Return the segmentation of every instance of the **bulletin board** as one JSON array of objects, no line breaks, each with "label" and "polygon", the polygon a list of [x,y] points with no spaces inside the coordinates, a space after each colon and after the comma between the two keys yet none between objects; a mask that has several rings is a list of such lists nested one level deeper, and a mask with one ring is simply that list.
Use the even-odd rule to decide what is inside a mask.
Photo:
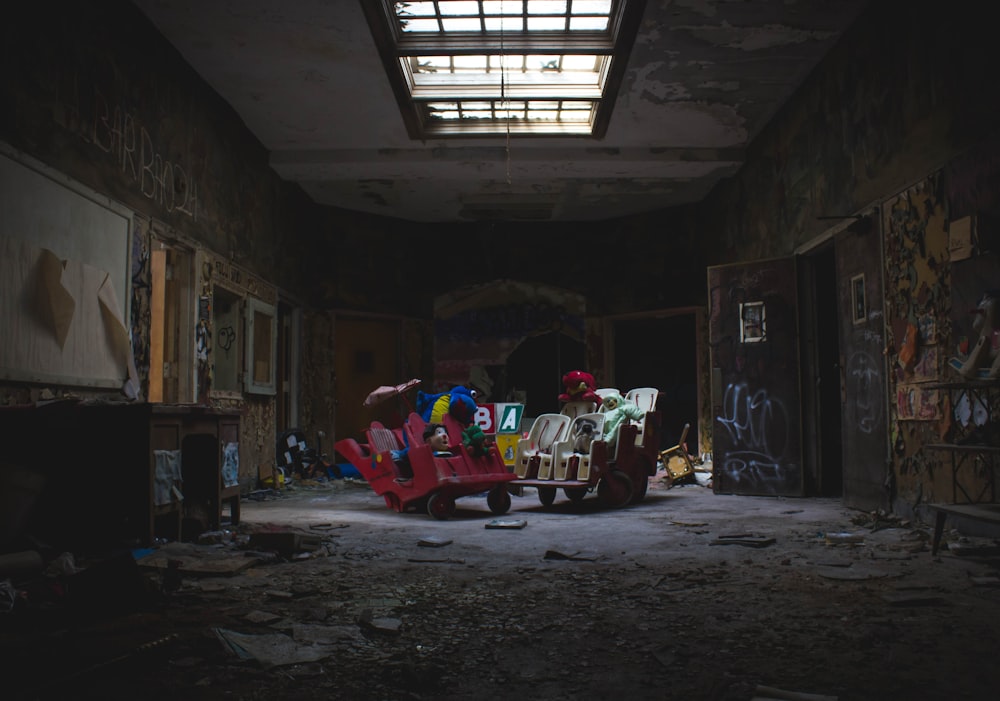
[{"label": "bulletin board", "polygon": [[88,387],[120,388],[134,373],[127,321],[129,310],[129,259],[132,212],[0,142],[0,317],[4,339],[0,346],[0,379]]}]

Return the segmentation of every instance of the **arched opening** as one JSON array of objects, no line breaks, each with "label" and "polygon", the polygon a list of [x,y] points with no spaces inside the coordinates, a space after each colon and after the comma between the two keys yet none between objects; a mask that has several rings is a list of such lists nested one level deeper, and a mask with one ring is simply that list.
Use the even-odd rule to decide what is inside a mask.
[{"label": "arched opening", "polygon": [[525,404],[524,416],[533,417],[543,413],[558,413],[561,408],[557,396],[564,391],[561,379],[566,372],[576,369],[584,369],[584,343],[560,332],[549,332],[526,338],[508,356],[501,375],[502,387],[499,381],[494,385],[494,395],[508,401],[519,401]]}]

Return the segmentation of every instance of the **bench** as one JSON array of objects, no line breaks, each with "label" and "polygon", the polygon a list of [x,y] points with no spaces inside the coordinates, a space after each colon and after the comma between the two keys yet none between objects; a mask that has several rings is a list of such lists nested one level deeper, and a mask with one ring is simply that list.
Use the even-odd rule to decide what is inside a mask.
[{"label": "bench", "polygon": [[935,511],[934,533],[932,543],[932,555],[936,555],[942,536],[946,519],[950,515],[971,519],[992,524],[1000,525],[1000,503],[981,503],[979,504],[930,504],[929,507]]}]

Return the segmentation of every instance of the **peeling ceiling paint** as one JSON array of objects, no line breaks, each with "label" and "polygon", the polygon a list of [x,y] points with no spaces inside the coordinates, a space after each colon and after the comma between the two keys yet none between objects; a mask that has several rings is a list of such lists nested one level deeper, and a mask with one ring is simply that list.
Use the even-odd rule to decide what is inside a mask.
[{"label": "peeling ceiling paint", "polygon": [[[611,218],[699,201],[721,179],[736,173],[748,145],[857,17],[869,0],[649,0],[605,137],[599,141],[587,138],[498,138],[410,141],[358,0],[243,0],[238,3],[206,3],[195,0],[133,0],[209,85],[228,101],[267,150],[277,175],[297,183],[319,204],[418,221],[469,221],[478,219],[531,218],[578,220]],[[523,199],[539,193],[548,199],[545,203]]]}]

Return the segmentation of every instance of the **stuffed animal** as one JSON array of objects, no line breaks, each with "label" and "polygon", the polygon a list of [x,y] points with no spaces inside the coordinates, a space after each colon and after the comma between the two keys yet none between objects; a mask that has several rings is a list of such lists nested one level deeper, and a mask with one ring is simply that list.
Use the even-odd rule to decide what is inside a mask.
[{"label": "stuffed animal", "polygon": [[573,452],[586,455],[590,453],[590,449],[593,441],[599,439],[599,435],[596,431],[596,423],[592,421],[577,419],[578,423],[574,437]]},{"label": "stuffed animal", "polygon": [[471,389],[464,386],[456,386],[447,392],[432,394],[418,391],[416,401],[416,411],[427,423],[440,423],[445,414],[449,414],[463,426],[467,426],[473,422],[478,407]]},{"label": "stuffed animal", "polygon": [[462,443],[473,457],[482,457],[488,454],[489,450],[489,445],[486,434],[482,431],[481,427],[476,424],[471,424],[462,432]]},{"label": "stuffed animal", "polygon": [[598,406],[602,404],[602,399],[596,392],[596,381],[592,374],[583,371],[575,370],[565,374],[562,379],[565,390],[558,398],[562,402],[591,402]]},{"label": "stuffed animal", "polygon": [[610,392],[604,396],[604,438],[610,447],[616,444],[618,430],[622,424],[628,420],[641,420],[644,416],[644,411],[634,403],[626,400],[617,392]]}]

